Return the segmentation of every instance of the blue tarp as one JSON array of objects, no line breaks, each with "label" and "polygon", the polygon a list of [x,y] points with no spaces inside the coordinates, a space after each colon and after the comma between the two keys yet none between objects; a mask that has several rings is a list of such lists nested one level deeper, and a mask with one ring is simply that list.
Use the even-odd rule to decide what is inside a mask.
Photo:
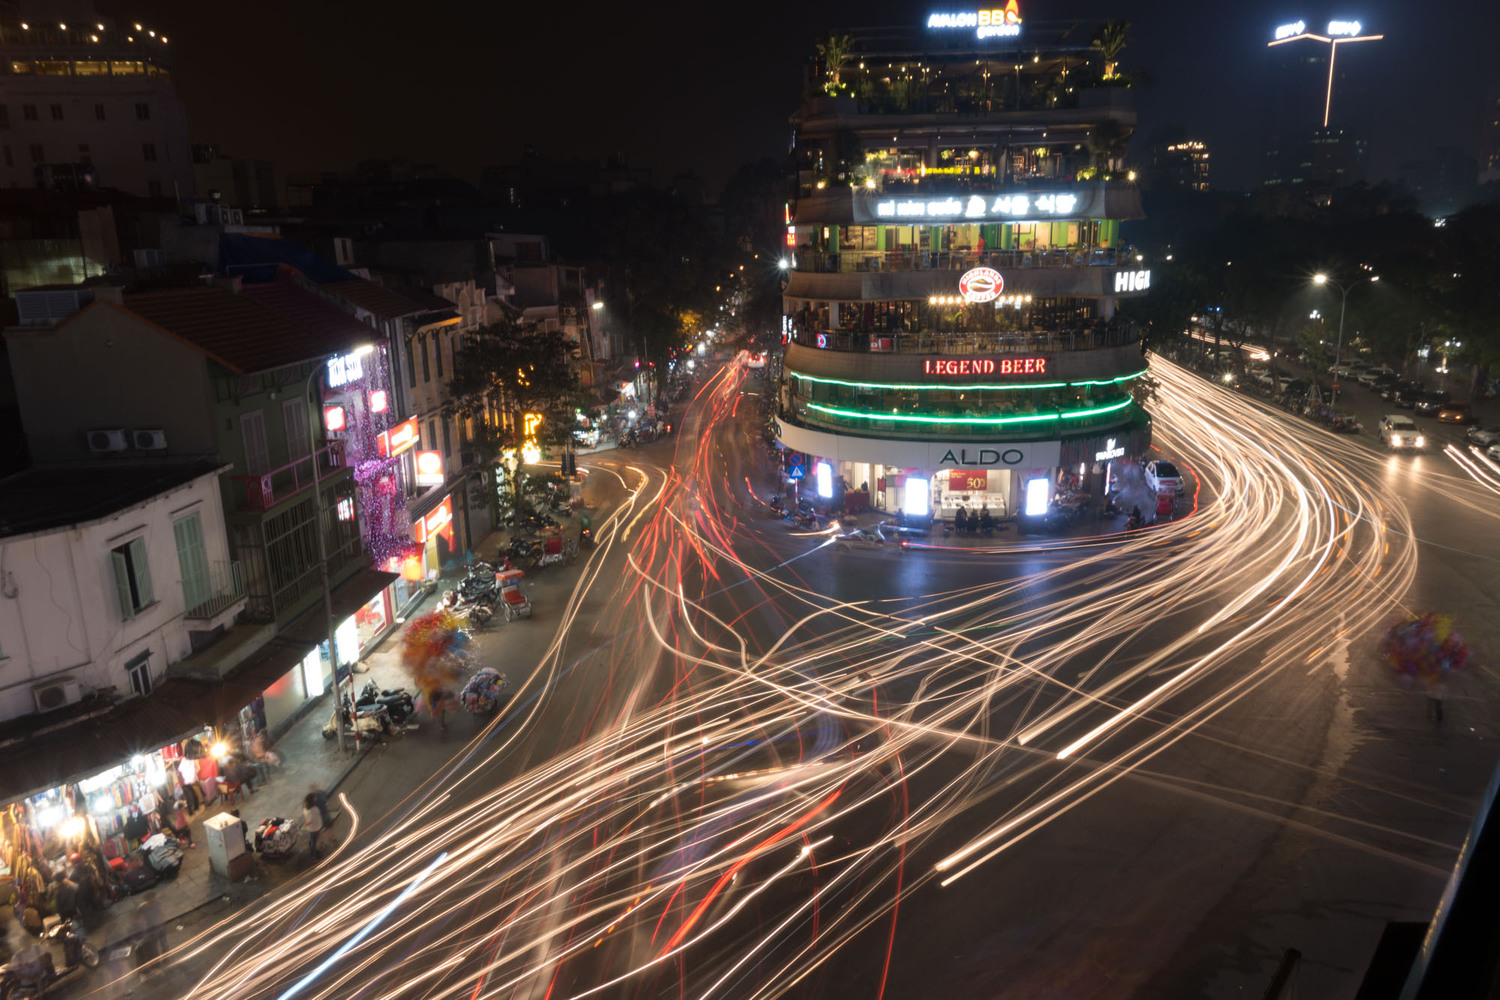
[{"label": "blue tarp", "polygon": [[272,280],[279,265],[285,265],[295,268],[309,280],[320,285],[345,281],[358,280],[359,276],[340,267],[294,242],[283,239],[270,239],[235,233],[221,234],[219,251],[221,266],[226,274],[241,274],[247,282],[260,282]]}]

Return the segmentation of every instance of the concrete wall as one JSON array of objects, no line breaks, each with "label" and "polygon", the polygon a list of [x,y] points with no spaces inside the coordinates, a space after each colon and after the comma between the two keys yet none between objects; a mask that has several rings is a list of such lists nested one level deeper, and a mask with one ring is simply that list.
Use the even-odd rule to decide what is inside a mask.
[{"label": "concrete wall", "polygon": [[[229,557],[216,474],[209,474],[101,520],[42,533],[0,538],[0,559],[6,570],[6,589],[0,592],[0,721],[36,712],[31,688],[70,676],[86,690],[111,687],[128,694],[131,686],[123,665],[140,653],[149,650],[152,679],[159,681],[169,665],[188,656],[190,649],[173,521],[197,512],[202,528],[206,558],[211,568]],[[137,537],[144,538],[154,602],[132,619],[123,618],[116,588],[111,551]]]},{"label": "concrete wall", "polygon": [[100,458],[89,451],[85,431],[97,429],[161,429],[167,434],[167,452],[122,452],[119,456],[133,460],[164,456],[213,456],[216,452],[212,397],[204,356],[195,348],[160,331],[107,302],[91,305],[58,327],[47,329],[12,328],[5,331],[27,438],[34,460],[42,462]]}]

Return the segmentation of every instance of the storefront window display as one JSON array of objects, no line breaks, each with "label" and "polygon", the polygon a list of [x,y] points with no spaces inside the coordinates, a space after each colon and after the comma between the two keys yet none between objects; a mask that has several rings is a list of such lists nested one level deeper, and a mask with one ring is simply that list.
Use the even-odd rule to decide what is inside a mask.
[{"label": "storefront window display", "polygon": [[392,596],[389,587],[379,593],[355,613],[354,620],[358,638],[357,645],[360,650],[367,648],[371,642],[389,626],[393,615],[391,606]]}]

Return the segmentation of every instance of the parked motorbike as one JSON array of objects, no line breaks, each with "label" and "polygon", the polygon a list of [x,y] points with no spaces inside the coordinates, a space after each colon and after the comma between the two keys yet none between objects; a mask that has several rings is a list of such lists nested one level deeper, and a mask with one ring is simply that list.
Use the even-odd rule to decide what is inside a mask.
[{"label": "parked motorbike", "polygon": [[98,965],[99,955],[96,949],[86,941],[80,921],[76,917],[56,923],[46,934],[47,940],[61,943],[64,954],[64,966],[60,969],[56,968],[52,955],[38,945],[20,952],[0,973],[0,995],[9,1000],[40,1000],[46,996],[53,985],[80,968],[91,969]]},{"label": "parked motorbike", "polygon": [[370,705],[355,710],[351,705],[349,696],[346,692],[339,701],[339,708],[334,709],[322,730],[325,739],[333,739],[337,734],[338,711],[343,710],[342,722],[345,727],[354,729],[361,739],[377,740],[393,732],[394,728],[389,711],[382,705]]},{"label": "parked motorbike", "polygon": [[356,703],[356,707],[363,708],[373,705],[379,705],[384,707],[395,725],[402,725],[416,713],[413,696],[404,688],[382,690],[371,678],[364,686]]},{"label": "parked motorbike", "polygon": [[521,538],[514,538],[507,550],[507,557],[516,563],[534,563],[542,555],[542,546],[534,540]]},{"label": "parked motorbike", "polygon": [[1127,520],[1126,527],[1127,530],[1135,530],[1144,527],[1144,521],[1138,510],[1131,514]]},{"label": "parked motorbike", "polygon": [[816,513],[806,510],[798,510],[791,518],[792,523],[798,527],[810,531],[815,531],[820,529],[820,522]]}]

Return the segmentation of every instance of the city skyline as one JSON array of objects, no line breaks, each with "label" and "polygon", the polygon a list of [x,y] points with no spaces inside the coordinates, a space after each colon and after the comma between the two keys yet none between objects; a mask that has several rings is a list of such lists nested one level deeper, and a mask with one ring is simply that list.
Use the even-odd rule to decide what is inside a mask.
[{"label": "city skyline", "polygon": [[[101,1],[100,9],[117,17],[148,17],[171,29],[178,87],[187,105],[194,142],[215,142],[233,155],[271,159],[283,175],[350,169],[359,159],[387,157],[430,163],[472,180],[485,165],[514,162],[526,145],[555,158],[621,153],[662,180],[685,168],[701,173],[713,193],[741,163],[784,156],[790,136],[786,109],[795,105],[815,43],[830,30],[871,25],[910,25],[915,35],[933,4],[828,2],[792,21],[779,17],[728,19],[646,16],[606,5],[585,5],[564,24],[543,11],[486,9],[419,16],[393,4],[307,8],[277,1],[253,21],[211,9],[184,19],[165,0]],[[1417,20],[1408,5],[1379,0],[1349,6],[1318,4],[1208,9],[1177,1],[1147,7],[1096,2],[1023,4],[1023,33],[1091,27],[1112,17],[1132,22],[1122,68],[1145,70],[1150,82],[1134,89],[1143,138],[1158,126],[1178,125],[1215,149],[1217,189],[1246,189],[1258,183],[1264,126],[1260,97],[1272,65],[1267,48],[1278,25],[1349,18],[1386,37],[1364,52],[1340,53],[1351,84],[1339,97],[1347,125],[1369,138],[1369,179],[1390,181],[1417,150],[1451,147],[1478,153],[1491,74],[1480,50],[1500,25],[1500,11],[1474,0],[1431,7]],[[669,102],[693,122],[697,143],[682,144],[672,117],[638,112],[657,100]],[[1433,51],[1443,51],[1441,73],[1431,72]],[[345,97],[332,108],[326,88]],[[231,66],[269,67],[248,74]]]}]

